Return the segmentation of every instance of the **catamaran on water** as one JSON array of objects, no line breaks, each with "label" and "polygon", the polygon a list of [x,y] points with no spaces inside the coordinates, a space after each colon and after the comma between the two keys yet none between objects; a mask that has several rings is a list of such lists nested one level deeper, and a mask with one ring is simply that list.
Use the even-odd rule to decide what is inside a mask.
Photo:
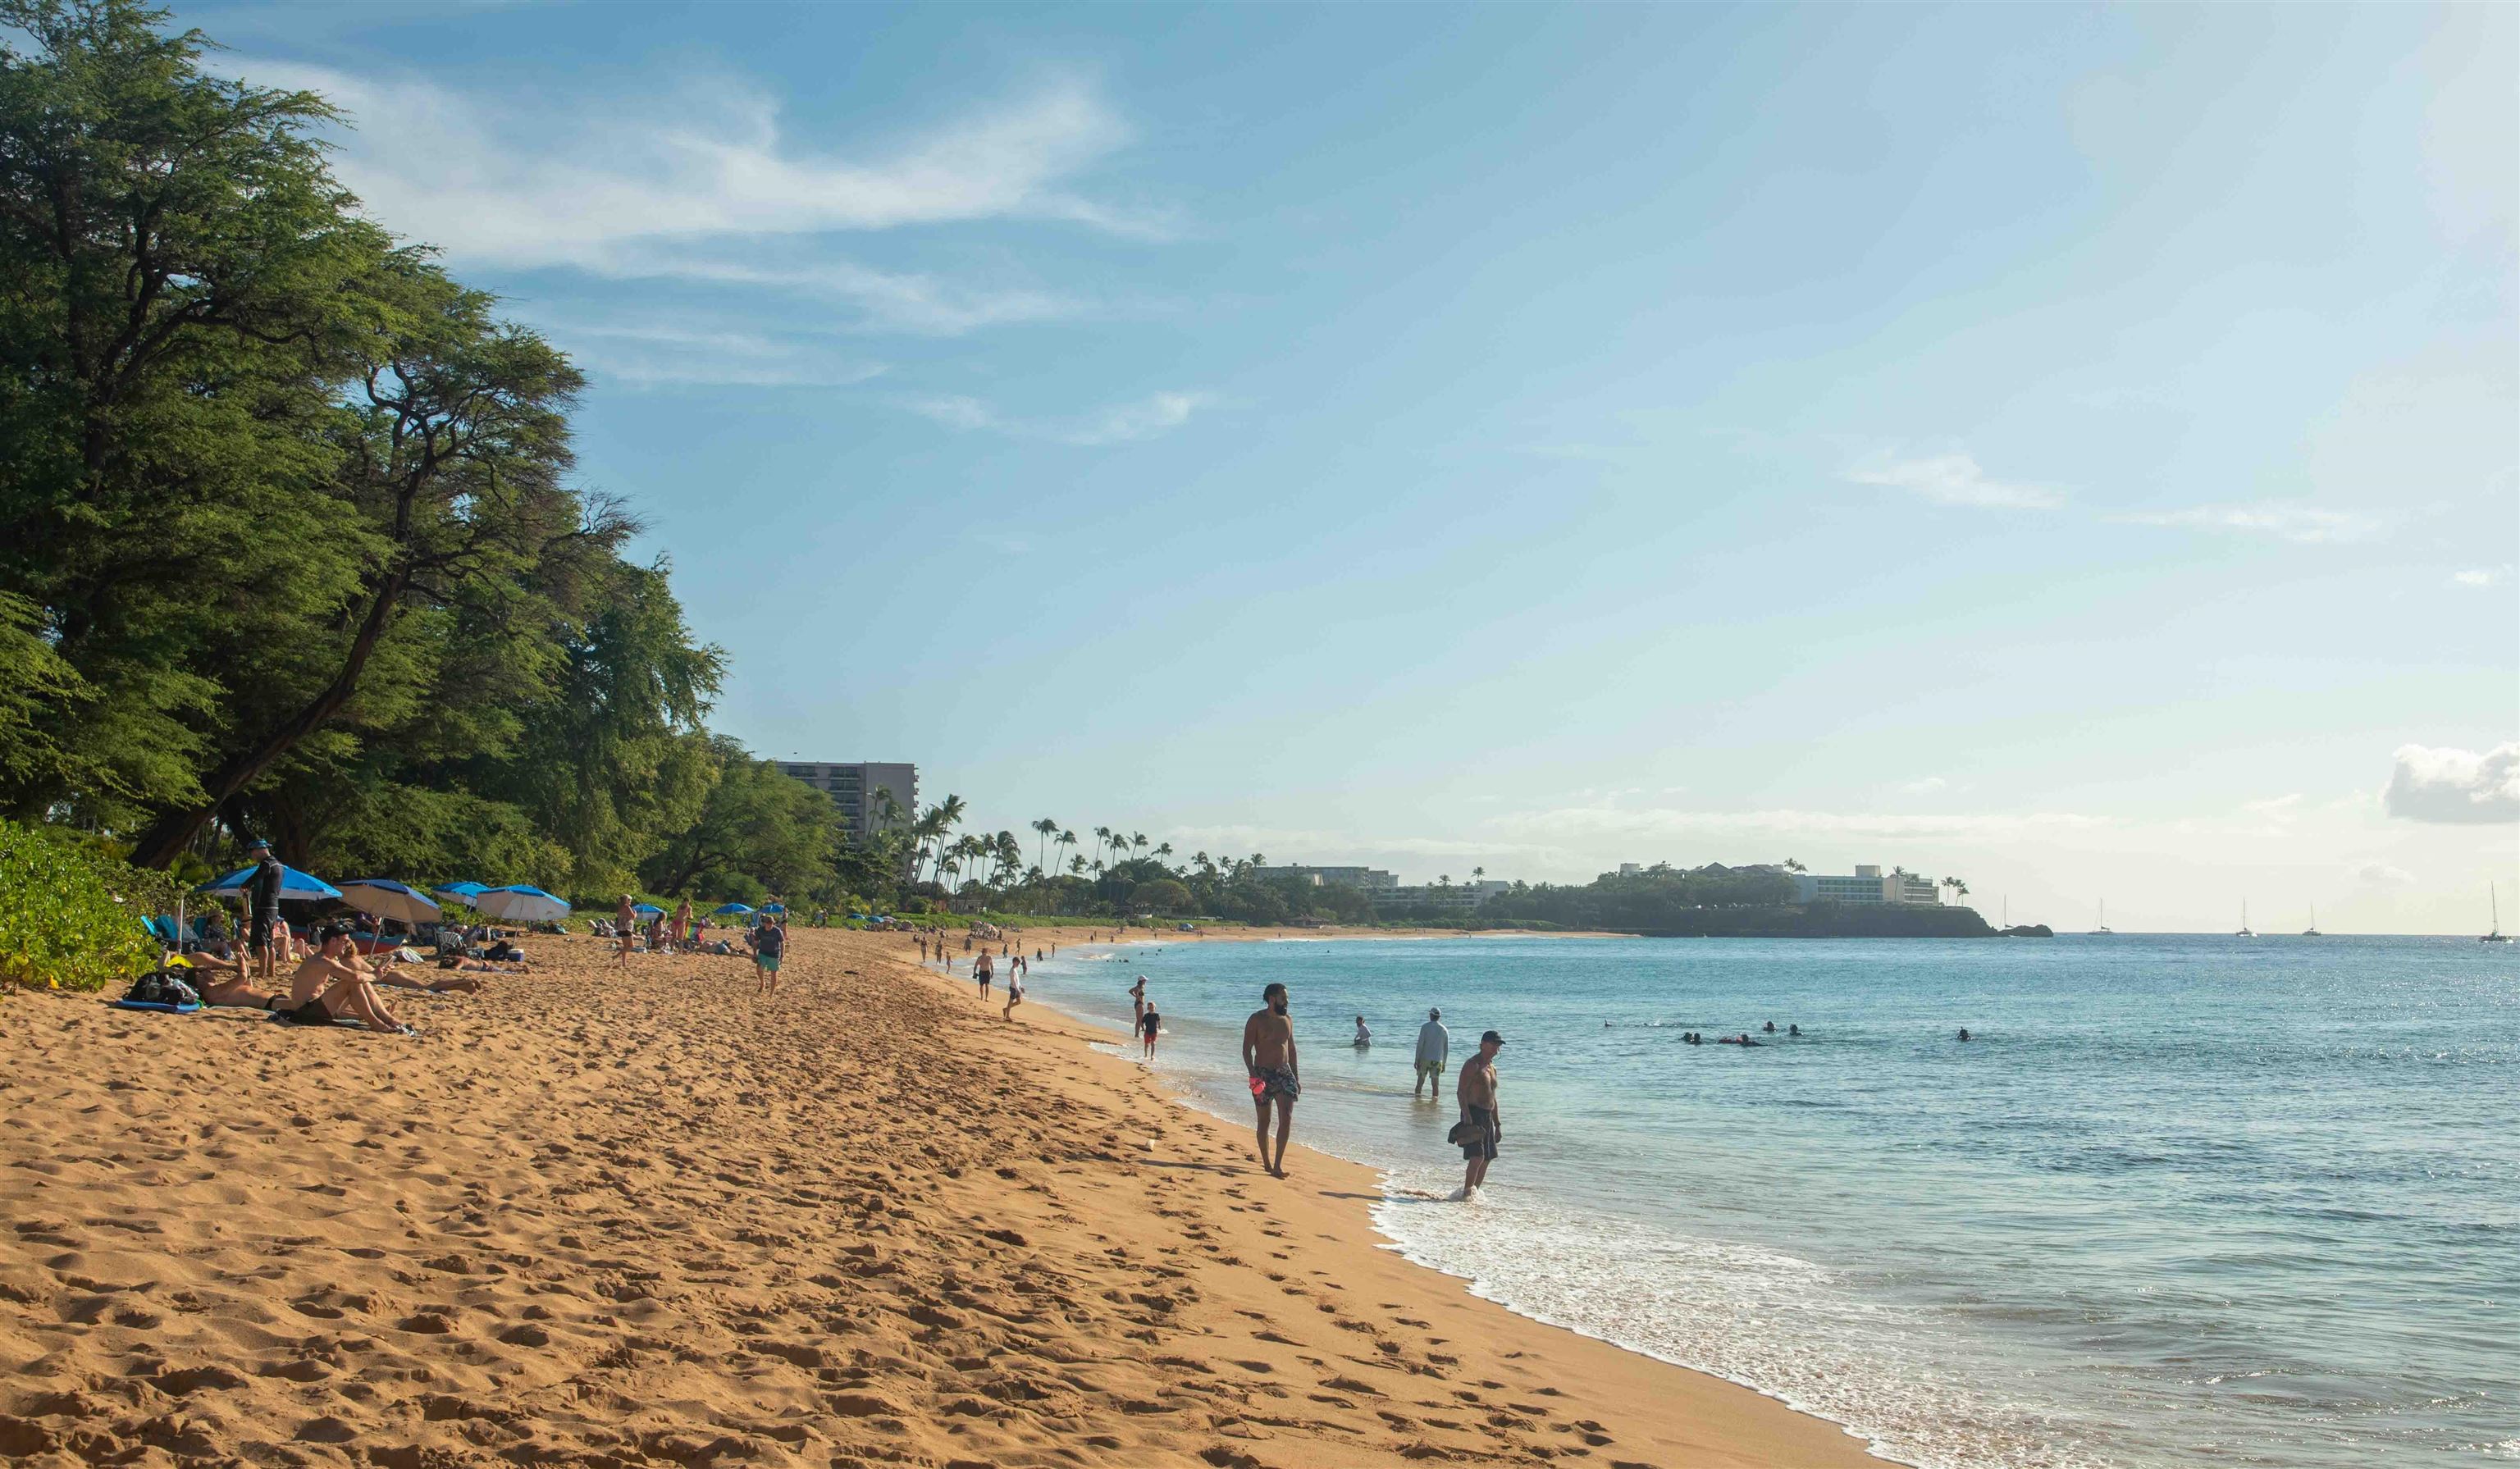
[{"label": "catamaran on water", "polygon": [[2246,937],[2256,937],[2248,921],[2246,899],[2241,903],[2241,918],[2240,925],[2233,936]]},{"label": "catamaran on water", "polygon": [[2094,929],[2091,931],[2091,936],[2101,936],[2110,935],[2114,932],[2105,924],[2105,900],[2099,900]]},{"label": "catamaran on water", "polygon": [[2498,894],[2494,885],[2490,883],[2489,891],[2492,918],[2492,925],[2488,934],[2480,937],[2479,942],[2486,943],[2509,943],[2511,939],[2500,931],[2498,920]]}]

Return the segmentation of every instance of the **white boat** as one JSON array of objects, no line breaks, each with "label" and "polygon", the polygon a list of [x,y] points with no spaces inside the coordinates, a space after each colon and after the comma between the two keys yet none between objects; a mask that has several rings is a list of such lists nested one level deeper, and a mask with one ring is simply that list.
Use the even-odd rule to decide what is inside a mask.
[{"label": "white boat", "polygon": [[2310,908],[2310,926],[2304,930],[2304,936],[2315,937],[2322,936],[2316,923],[2315,903]]},{"label": "white boat", "polygon": [[2241,924],[2234,936],[2245,937],[2256,937],[2248,921],[2246,903],[2243,899],[2241,916]]},{"label": "white boat", "polygon": [[2099,900],[2097,915],[2094,929],[2091,931],[2090,936],[2103,936],[2110,935],[2114,932],[2105,924],[2105,900]]},{"label": "white boat", "polygon": [[2512,941],[2498,929],[2498,895],[2493,884],[2489,884],[2489,892],[2493,918],[2492,927],[2488,934],[2480,937],[2480,943],[2507,943]]}]

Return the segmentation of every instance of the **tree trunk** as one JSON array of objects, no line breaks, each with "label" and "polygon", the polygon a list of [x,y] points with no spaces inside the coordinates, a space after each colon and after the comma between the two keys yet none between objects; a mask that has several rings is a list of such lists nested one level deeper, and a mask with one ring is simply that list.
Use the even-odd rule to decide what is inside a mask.
[{"label": "tree trunk", "polygon": [[353,695],[376,645],[392,621],[408,575],[398,568],[381,584],[355,637],[339,674],[308,703],[250,745],[226,759],[202,780],[203,800],[162,814],[138,837],[129,861],[144,868],[169,867],[223,804],[267,770],[272,763],[330,721]]}]

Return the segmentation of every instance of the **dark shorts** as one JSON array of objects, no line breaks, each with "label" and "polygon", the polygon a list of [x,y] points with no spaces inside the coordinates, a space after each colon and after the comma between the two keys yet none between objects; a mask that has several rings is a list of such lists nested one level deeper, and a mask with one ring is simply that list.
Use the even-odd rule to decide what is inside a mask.
[{"label": "dark shorts", "polygon": [[269,946],[278,916],[276,913],[257,913],[250,921],[248,946],[258,950]]},{"label": "dark shorts", "polygon": [[1264,1101],[1273,1096],[1290,1104],[1300,1095],[1299,1080],[1289,1068],[1273,1067],[1261,1069],[1258,1075],[1264,1090],[1255,1095],[1255,1100]]},{"label": "dark shorts", "polygon": [[1471,1131],[1464,1134],[1462,1149],[1464,1160],[1491,1159],[1497,1158],[1500,1140],[1494,1117],[1488,1109],[1470,1105],[1467,1109]]}]

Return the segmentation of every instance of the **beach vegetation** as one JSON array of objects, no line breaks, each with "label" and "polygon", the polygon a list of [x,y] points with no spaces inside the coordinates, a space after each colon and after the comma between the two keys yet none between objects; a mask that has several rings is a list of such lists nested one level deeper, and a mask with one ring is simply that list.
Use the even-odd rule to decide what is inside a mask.
[{"label": "beach vegetation", "polygon": [[93,992],[133,978],[155,966],[159,951],[142,924],[145,917],[171,909],[175,884],[165,873],[135,868],[75,832],[0,820],[0,984]]}]

